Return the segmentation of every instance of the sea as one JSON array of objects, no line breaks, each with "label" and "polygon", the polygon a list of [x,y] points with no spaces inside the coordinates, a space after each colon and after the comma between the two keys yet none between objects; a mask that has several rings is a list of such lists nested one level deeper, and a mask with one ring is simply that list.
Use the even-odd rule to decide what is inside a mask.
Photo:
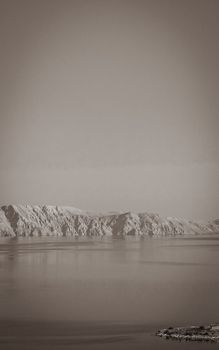
[{"label": "sea", "polygon": [[0,240],[0,350],[68,350],[72,349],[141,350],[215,349],[219,348],[219,344],[188,342],[167,340],[154,336],[158,330],[167,327],[201,325],[219,322],[219,235],[214,234],[206,236],[185,236],[170,238],[141,238],[135,237],[117,238],[82,238],[78,239],[66,237],[6,238]]}]

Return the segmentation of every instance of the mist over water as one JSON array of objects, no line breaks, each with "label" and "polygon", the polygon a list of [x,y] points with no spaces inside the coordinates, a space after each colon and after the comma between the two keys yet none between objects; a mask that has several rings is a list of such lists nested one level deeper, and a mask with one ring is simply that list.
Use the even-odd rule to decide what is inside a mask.
[{"label": "mist over water", "polygon": [[[1,241],[0,250],[0,299],[1,319],[0,342],[7,342],[8,349],[12,349],[16,338],[16,348],[40,349],[90,348],[123,349],[142,349],[149,345],[151,349],[183,348],[181,343],[170,343],[156,338],[152,335],[159,327],[208,323],[217,321],[219,281],[218,271],[219,263],[219,236],[206,237],[155,239],[140,239],[132,238],[124,240],[112,239],[94,239],[75,240],[67,238],[7,239]],[[198,349],[197,345],[189,344],[187,349]],[[205,350],[210,345],[201,345]]]}]

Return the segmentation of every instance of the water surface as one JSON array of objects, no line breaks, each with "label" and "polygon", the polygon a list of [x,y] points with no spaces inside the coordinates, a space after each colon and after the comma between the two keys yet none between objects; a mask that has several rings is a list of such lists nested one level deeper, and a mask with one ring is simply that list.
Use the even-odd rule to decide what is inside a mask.
[{"label": "water surface", "polygon": [[189,237],[170,239],[128,239],[124,240],[108,239],[89,239],[77,240],[66,238],[43,238],[1,239],[0,245],[0,349],[54,349],[182,349],[212,349],[219,346],[212,344],[177,343],[153,337],[154,332],[159,328],[169,326],[199,324],[218,321],[219,291],[219,237],[214,236],[206,237]]}]

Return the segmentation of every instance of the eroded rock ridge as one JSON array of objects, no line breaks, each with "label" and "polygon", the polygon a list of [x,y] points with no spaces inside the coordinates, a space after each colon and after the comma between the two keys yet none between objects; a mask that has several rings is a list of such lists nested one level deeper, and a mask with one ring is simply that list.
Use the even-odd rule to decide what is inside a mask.
[{"label": "eroded rock ridge", "polygon": [[108,214],[104,215],[100,214],[91,214],[71,207],[51,206],[45,205],[41,206],[19,205],[9,205],[0,207],[0,236],[6,237],[7,236],[72,236],[78,237],[83,236],[159,236],[174,236],[186,234],[194,234],[215,233],[219,232],[219,219],[205,224],[170,217],[166,218],[162,218],[158,214],[148,213],[143,213],[137,214],[129,212]]}]

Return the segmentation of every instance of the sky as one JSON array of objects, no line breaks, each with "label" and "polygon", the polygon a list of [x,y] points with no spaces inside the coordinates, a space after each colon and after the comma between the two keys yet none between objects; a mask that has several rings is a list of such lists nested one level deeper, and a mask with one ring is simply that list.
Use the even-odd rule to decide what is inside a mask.
[{"label": "sky", "polygon": [[85,210],[103,212],[114,211],[155,212],[165,216],[176,216],[203,220],[219,217],[219,117],[219,4],[218,0],[6,0],[0,0],[0,41],[1,45],[0,68],[0,203],[71,205]]}]

